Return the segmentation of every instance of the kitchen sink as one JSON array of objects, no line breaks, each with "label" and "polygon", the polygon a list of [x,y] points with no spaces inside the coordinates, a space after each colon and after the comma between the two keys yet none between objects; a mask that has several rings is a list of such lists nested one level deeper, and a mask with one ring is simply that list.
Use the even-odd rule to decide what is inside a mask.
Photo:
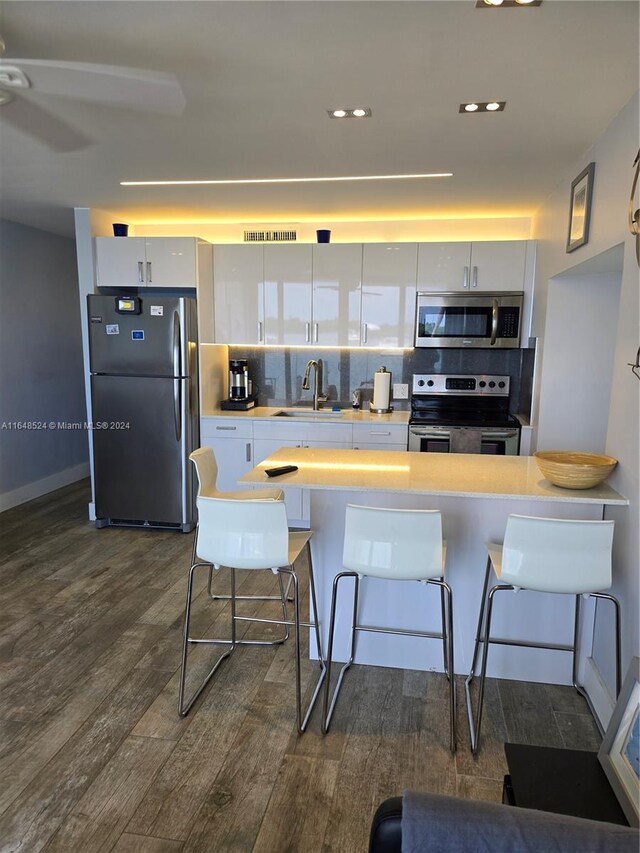
[{"label": "kitchen sink", "polygon": [[287,409],[285,410],[281,410],[271,415],[274,417],[286,417],[304,419],[334,419],[344,417],[344,412],[340,411],[334,411],[328,410],[316,411],[309,409]]}]

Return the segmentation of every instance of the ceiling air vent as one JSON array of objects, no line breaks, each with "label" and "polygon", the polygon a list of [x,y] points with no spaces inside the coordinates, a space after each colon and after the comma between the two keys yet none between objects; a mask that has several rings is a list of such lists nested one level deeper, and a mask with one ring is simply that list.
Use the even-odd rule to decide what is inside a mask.
[{"label": "ceiling air vent", "polygon": [[297,231],[293,229],[274,230],[270,229],[253,229],[244,231],[244,242],[274,242],[297,241]]}]

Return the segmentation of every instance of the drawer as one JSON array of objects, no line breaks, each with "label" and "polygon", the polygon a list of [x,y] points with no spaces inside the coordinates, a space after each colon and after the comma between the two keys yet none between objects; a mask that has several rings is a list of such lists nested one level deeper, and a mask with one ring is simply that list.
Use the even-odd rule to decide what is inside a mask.
[{"label": "drawer", "polygon": [[201,444],[206,446],[206,438],[209,437],[217,439],[227,437],[232,438],[253,439],[253,421],[246,419],[220,418],[205,417],[201,419]]},{"label": "drawer", "polygon": [[359,423],[353,425],[353,442],[355,445],[371,443],[380,444],[380,443],[401,444],[406,448],[408,439],[408,425],[404,424],[363,424]]},{"label": "drawer", "polygon": [[288,422],[284,419],[277,418],[272,421],[254,421],[254,438],[259,439],[278,439],[305,443],[318,441],[342,443],[350,446],[352,439],[352,423],[321,423],[298,420],[294,423]]}]

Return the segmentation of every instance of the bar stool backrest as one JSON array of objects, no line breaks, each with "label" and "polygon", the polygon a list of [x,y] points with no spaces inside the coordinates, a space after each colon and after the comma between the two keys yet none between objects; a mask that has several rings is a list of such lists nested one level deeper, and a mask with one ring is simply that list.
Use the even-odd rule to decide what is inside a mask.
[{"label": "bar stool backrest", "polygon": [[502,554],[501,581],[517,587],[540,591],[577,594],[604,590],[610,588],[612,580],[612,546],[614,521],[562,520],[510,515],[507,521]]},{"label": "bar stool backrest", "polygon": [[367,576],[399,580],[425,580],[442,577],[443,573],[443,551],[441,513],[436,510],[415,510],[376,508],[348,505],[346,509],[343,563],[348,570]]},{"label": "bar stool backrest", "polygon": [[190,454],[189,459],[194,463],[198,478],[198,497],[202,495],[207,496],[214,496],[217,491],[217,479],[218,471],[217,464],[214,453],[211,447],[201,447]]},{"label": "bar stool backrest", "polygon": [[200,560],[214,564],[241,569],[268,569],[282,567],[289,565],[288,552],[289,537],[285,503],[280,501],[222,499],[202,496],[197,499],[199,515],[199,528],[197,553]]}]

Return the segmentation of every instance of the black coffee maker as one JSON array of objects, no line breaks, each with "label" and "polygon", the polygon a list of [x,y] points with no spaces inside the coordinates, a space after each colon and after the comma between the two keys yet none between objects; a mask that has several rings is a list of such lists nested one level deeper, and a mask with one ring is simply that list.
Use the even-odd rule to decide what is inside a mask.
[{"label": "black coffee maker", "polygon": [[221,402],[221,409],[226,410],[247,410],[254,407],[256,402],[256,398],[253,392],[253,383],[249,376],[248,363],[246,359],[231,359],[229,363],[229,399],[225,400]]}]

